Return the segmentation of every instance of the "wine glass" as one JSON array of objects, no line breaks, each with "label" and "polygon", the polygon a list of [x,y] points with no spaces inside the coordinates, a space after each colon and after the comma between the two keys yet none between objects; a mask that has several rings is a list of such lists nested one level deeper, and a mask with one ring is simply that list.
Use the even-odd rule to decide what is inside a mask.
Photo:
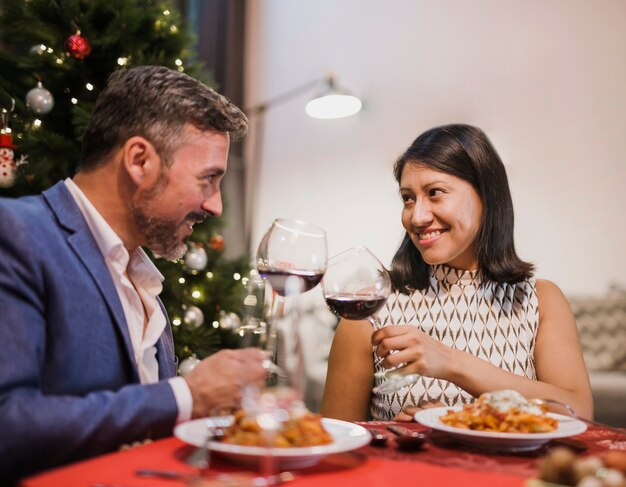
[{"label": "wine glass", "polygon": [[[283,315],[285,297],[294,295],[308,291],[319,283],[326,269],[327,263],[327,251],[326,234],[324,230],[301,220],[284,218],[279,218],[274,220],[259,244],[256,256],[256,267],[259,275],[269,283],[273,291],[271,302],[269,306],[270,323]],[[272,356],[276,354],[275,345],[267,347]],[[267,364],[270,371],[281,371],[276,366]],[[274,344],[276,340],[271,339],[272,329],[267,343]]]},{"label": "wine glass", "polygon": [[[333,313],[342,318],[352,320],[368,319],[376,330],[381,326],[376,314],[384,305],[391,291],[391,279],[385,267],[367,247],[359,245],[334,256],[329,259],[328,266],[322,281],[323,294],[328,306]],[[377,392],[387,393],[395,391],[415,382],[418,376],[414,374],[398,375],[386,376],[384,382],[376,388]],[[390,369],[387,374],[394,370]]]},{"label": "wine glass", "polygon": [[257,252],[257,269],[262,278],[267,279],[275,292],[282,297],[306,292],[316,286],[320,281],[325,271],[327,263],[327,252],[326,235],[324,230],[301,220],[280,218],[275,220],[260,242]]}]

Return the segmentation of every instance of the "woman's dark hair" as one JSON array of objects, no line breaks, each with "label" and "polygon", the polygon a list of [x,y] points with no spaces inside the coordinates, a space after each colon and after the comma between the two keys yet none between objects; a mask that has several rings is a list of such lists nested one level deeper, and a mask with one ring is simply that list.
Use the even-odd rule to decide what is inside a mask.
[{"label": "woman's dark hair", "polygon": [[[484,133],[478,128],[460,124],[455,124],[433,128],[421,134],[394,164],[394,175],[399,184],[406,164],[413,164],[455,176],[470,183],[477,192],[483,205],[482,221],[476,239],[476,249],[479,269],[483,278],[498,282],[516,283],[533,276],[534,265],[520,260],[514,248],[514,217],[512,201],[505,168],[499,156]],[[406,293],[416,289],[427,289],[429,282],[429,268],[407,233],[390,264],[393,288]]]}]

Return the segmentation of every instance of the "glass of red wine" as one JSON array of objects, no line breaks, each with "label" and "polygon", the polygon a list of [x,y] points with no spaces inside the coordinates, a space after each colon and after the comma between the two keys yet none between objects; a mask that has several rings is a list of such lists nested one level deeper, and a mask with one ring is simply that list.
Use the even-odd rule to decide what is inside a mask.
[{"label": "glass of red wine", "polygon": [[[270,307],[270,322],[278,318],[283,314],[284,298],[308,291],[315,287],[321,280],[327,267],[327,244],[325,231],[319,227],[298,219],[276,218],[259,244],[256,256],[256,267],[261,277],[269,283],[273,291],[272,300]],[[273,355],[277,351],[270,348],[269,352]],[[269,343],[276,343],[270,337]],[[267,367],[272,371],[271,366]]]},{"label": "glass of red wine", "polygon": [[326,235],[324,230],[301,220],[279,218],[274,221],[260,242],[257,252],[257,261],[256,266],[261,277],[267,280],[277,294],[283,297],[308,291],[319,283],[326,269],[327,263],[327,252]]},{"label": "glass of red wine", "polygon": [[[361,320],[368,319],[376,330],[380,327],[377,313],[384,305],[391,291],[391,279],[387,270],[374,254],[366,246],[356,246],[330,258],[327,269],[322,280],[322,285],[324,297],[328,306],[332,312],[341,318],[349,320]],[[396,391],[416,381],[417,374],[401,375],[390,369],[385,375],[384,381],[376,389],[385,393]]]},{"label": "glass of red wine", "polygon": [[391,291],[391,282],[389,274],[383,265],[366,246],[356,246],[330,258],[326,272],[322,281],[323,294],[327,304],[332,312],[342,318],[352,320],[368,319],[376,328],[377,324],[376,314],[384,304]]}]

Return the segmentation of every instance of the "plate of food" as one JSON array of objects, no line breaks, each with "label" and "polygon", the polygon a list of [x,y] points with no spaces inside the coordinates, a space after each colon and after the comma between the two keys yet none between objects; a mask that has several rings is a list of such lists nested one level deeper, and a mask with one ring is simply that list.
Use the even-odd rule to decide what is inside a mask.
[{"label": "plate of food", "polygon": [[567,416],[551,413],[527,400],[516,391],[502,390],[481,395],[474,403],[456,407],[441,407],[422,410],[415,414],[414,419],[425,426],[445,433],[462,443],[488,450],[508,452],[528,451],[538,449],[550,440],[578,435],[586,431],[587,425],[580,420]]},{"label": "plate of food", "polygon": [[[271,453],[281,469],[305,468],[316,464],[327,455],[349,451],[362,447],[369,443],[371,435],[364,427],[340,420],[325,418],[308,412],[299,416],[289,418],[273,436],[273,447],[266,447],[267,441],[256,421],[246,417],[244,411],[238,411],[231,419],[231,423],[224,431],[224,435],[219,440],[209,441],[208,447],[211,451],[236,463],[247,466],[255,467],[264,456]],[[173,434],[186,443],[196,446],[204,446],[209,426],[215,425],[217,421],[224,423],[224,418],[202,418],[177,425]]]}]

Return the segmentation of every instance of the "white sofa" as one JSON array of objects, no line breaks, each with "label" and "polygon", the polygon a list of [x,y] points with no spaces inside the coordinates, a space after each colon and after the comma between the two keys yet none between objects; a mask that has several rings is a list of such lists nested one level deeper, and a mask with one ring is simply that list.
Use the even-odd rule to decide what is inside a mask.
[{"label": "white sofa", "polygon": [[593,395],[596,421],[615,426],[626,427],[626,289],[614,285],[605,295],[589,297],[578,296],[568,298],[576,319],[586,364],[589,371]]}]

